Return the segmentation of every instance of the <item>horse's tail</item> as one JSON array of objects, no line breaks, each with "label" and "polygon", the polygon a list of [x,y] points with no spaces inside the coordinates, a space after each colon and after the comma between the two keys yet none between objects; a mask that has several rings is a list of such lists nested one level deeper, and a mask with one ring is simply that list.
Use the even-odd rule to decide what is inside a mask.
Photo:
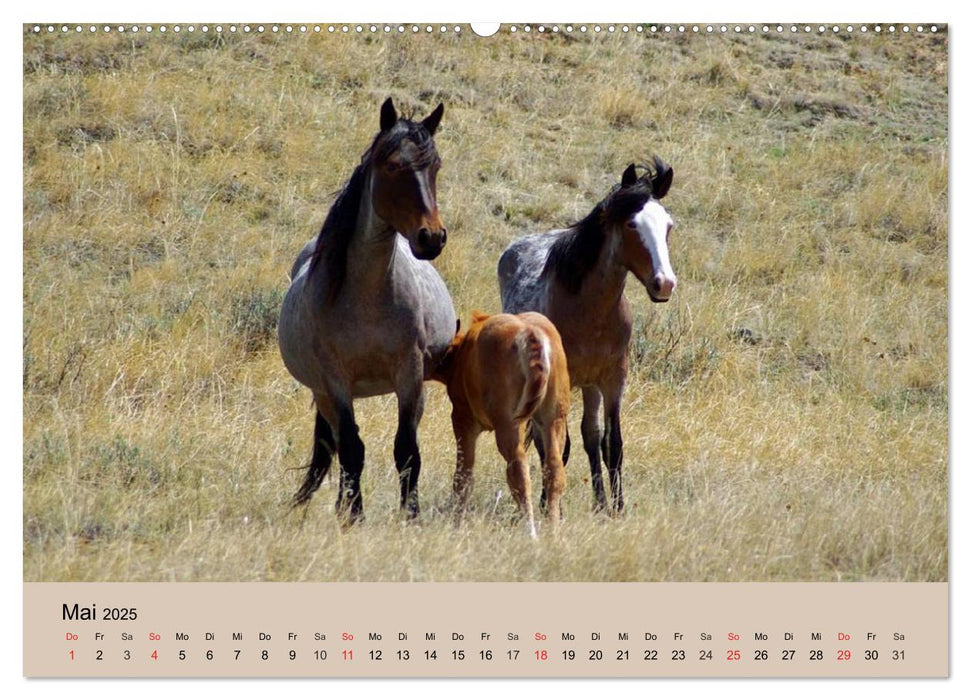
[{"label": "horse's tail", "polygon": [[314,443],[311,461],[307,468],[307,472],[303,483],[293,499],[293,506],[297,506],[309,501],[313,494],[320,486],[329,471],[336,448],[332,429],[315,408],[315,420]]},{"label": "horse's tail", "polygon": [[515,418],[519,420],[531,416],[540,402],[545,397],[550,375],[550,348],[548,340],[543,332],[535,328],[525,328],[516,335],[516,343],[521,367],[525,381],[524,388],[515,413]]}]

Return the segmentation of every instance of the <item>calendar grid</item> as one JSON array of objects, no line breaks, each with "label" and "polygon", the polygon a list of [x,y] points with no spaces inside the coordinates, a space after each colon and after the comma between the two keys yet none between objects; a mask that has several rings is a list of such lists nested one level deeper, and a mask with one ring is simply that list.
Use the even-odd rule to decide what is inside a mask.
[{"label": "calendar grid", "polygon": [[942,677],[948,675],[947,583],[793,584],[591,583],[462,584],[334,583],[306,584],[192,583],[181,584],[75,583],[29,583],[25,585],[25,675],[33,677],[805,677]]}]

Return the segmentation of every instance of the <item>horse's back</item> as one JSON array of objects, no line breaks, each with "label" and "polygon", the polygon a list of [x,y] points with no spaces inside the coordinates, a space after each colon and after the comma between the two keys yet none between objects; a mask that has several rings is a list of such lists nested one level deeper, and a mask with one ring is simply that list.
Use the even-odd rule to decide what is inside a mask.
[{"label": "horse's back", "polygon": [[525,311],[545,311],[544,295],[546,286],[543,274],[550,249],[563,231],[557,230],[545,233],[531,234],[516,240],[507,247],[501,256],[497,268],[503,312],[518,313]]},{"label": "horse's back", "polygon": [[569,405],[571,384],[567,358],[561,335],[552,321],[540,312],[524,312],[517,315],[527,328],[542,336],[546,355],[545,360],[548,367],[549,378],[542,401],[542,405],[538,406],[536,418],[543,424],[557,417],[564,417]]},{"label": "horse's back", "polygon": [[558,344],[561,344],[560,334],[550,319],[542,313],[534,311],[527,311],[525,312],[520,312],[517,316],[525,325],[538,328]]},{"label": "horse's back", "polygon": [[298,276],[309,263],[317,244],[317,237],[315,236],[302,248],[291,268],[290,276],[291,282]]},{"label": "horse's back", "polygon": [[455,376],[462,395],[478,421],[486,430],[494,430],[499,426],[509,425],[521,419],[520,415],[530,378],[528,362],[524,362],[525,347],[531,327],[517,315],[501,313],[489,316],[473,316],[473,321],[463,340],[463,351],[458,355]]},{"label": "horse's back", "polygon": [[[554,325],[542,314],[533,311],[517,314],[504,313],[490,316],[479,324],[474,323],[469,335],[475,345],[469,357],[475,367],[465,367],[462,371],[469,373],[467,380],[481,394],[482,412],[488,415],[491,423],[500,420],[520,420],[532,416],[541,403],[548,403],[547,398],[557,401],[563,401],[563,386],[567,392],[565,401],[569,401],[569,384],[566,360],[560,337]],[[549,387],[554,387],[554,392],[548,395]]]}]

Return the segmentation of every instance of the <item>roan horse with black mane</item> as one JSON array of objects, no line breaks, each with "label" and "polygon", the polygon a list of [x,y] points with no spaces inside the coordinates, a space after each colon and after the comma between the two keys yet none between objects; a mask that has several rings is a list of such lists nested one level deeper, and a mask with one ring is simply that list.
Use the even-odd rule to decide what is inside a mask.
[{"label": "roan horse with black mane", "polygon": [[[667,302],[677,284],[668,254],[668,239],[674,222],[659,201],[667,194],[673,179],[673,169],[655,156],[654,167],[638,178],[634,163],[625,170],[621,181],[584,219],[567,229],[526,236],[512,243],[501,256],[497,269],[504,313],[539,312],[551,319],[562,337],[572,386],[581,386],[583,401],[582,434],[584,448],[589,460],[596,508],[608,508],[601,471],[601,453],[607,466],[614,512],[623,510],[622,470],[623,448],[620,426],[620,407],[627,374],[627,353],[632,327],[631,312],[623,291],[629,271],[643,284],[653,302]],[[535,430],[533,436],[543,461],[545,447]],[[601,432],[600,411],[603,404],[605,415],[605,432]]]},{"label": "roan horse with black mane", "polygon": [[291,271],[291,285],[283,302],[279,326],[279,346],[289,373],[313,391],[316,413],[312,458],[303,483],[294,498],[295,504],[307,503],[328,472],[335,452],[340,461],[340,483],[336,506],[338,516],[350,523],[364,516],[360,484],[365,449],[354,416],[353,399],[395,392],[398,404],[398,427],[394,444],[394,457],[399,476],[402,506],[412,518],[419,514],[418,483],[421,464],[416,432],[424,407],[423,380],[429,377],[452,340],[457,320],[451,299],[442,279],[428,261],[437,257],[445,245],[447,233],[441,221],[436,200],[436,177],[440,164],[433,137],[445,108],[441,104],[421,122],[399,118],[390,97],[380,110],[380,130],[327,215],[320,233],[302,249]]}]

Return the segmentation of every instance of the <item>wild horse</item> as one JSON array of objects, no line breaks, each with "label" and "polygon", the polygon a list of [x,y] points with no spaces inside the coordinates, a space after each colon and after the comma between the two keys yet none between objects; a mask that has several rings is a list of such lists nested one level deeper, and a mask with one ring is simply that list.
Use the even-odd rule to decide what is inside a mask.
[{"label": "wild horse", "polygon": [[[631,312],[623,291],[629,271],[643,284],[652,302],[668,302],[677,284],[668,253],[668,240],[674,223],[660,201],[667,193],[673,180],[673,169],[655,156],[653,167],[640,177],[633,162],[623,173],[622,179],[586,217],[567,229],[526,236],[512,243],[499,258],[498,273],[503,312],[539,311],[552,321],[562,337],[572,386],[581,386],[583,401],[582,434],[584,448],[589,460],[596,508],[606,509],[607,505],[601,470],[601,453],[608,469],[613,509],[619,513],[624,507],[622,477],[623,445],[620,424],[620,407],[627,374],[627,352],[632,326]],[[605,431],[601,431],[600,414],[602,405],[605,413]],[[546,448],[533,432],[541,457]]]},{"label": "wild horse", "polygon": [[441,163],[433,138],[445,108],[441,104],[421,122],[399,117],[389,97],[380,108],[380,130],[328,213],[320,233],[301,250],[291,271],[291,284],[283,302],[279,326],[279,344],[284,363],[292,375],[313,392],[316,414],[312,458],[303,483],[294,498],[295,504],[307,503],[328,472],[335,453],[340,461],[340,481],[336,513],[351,523],[364,515],[360,481],[366,455],[354,414],[353,399],[395,392],[398,405],[398,424],[393,453],[400,483],[400,504],[412,518],[419,514],[418,482],[421,466],[416,430],[424,408],[424,383],[448,347],[456,329],[456,314],[444,282],[428,261],[440,255],[448,234],[441,220],[436,199],[436,177]]},{"label": "wild horse", "polygon": [[570,392],[566,357],[557,330],[547,318],[537,313],[487,315],[475,311],[468,331],[458,332],[435,377],[446,384],[452,404],[452,423],[457,445],[456,469],[453,485],[459,515],[465,509],[473,484],[476,442],[482,431],[495,431],[497,447],[506,463],[506,476],[510,491],[525,518],[528,534],[535,539],[536,530],[531,497],[531,483],[524,444],[524,429],[529,421],[548,449],[543,464],[543,488],[548,497],[547,515],[554,530],[559,523],[559,503],[566,484],[562,453],[565,441]]}]

